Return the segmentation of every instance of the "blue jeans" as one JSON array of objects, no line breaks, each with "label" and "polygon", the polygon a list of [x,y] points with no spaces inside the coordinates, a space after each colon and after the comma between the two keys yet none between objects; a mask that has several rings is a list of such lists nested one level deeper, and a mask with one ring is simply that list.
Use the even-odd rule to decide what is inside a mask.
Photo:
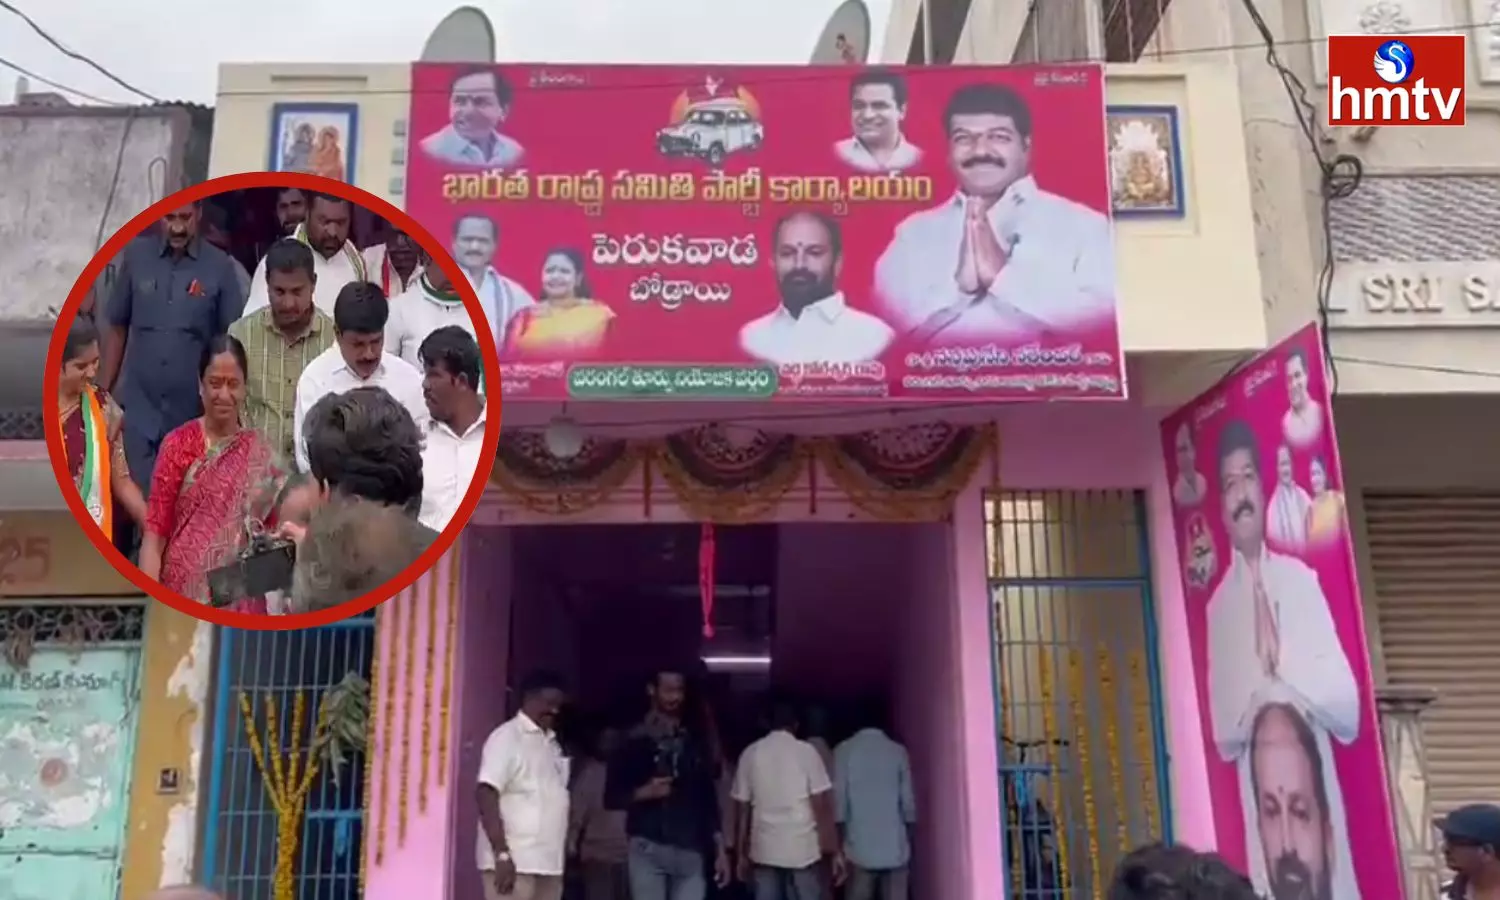
[{"label": "blue jeans", "polygon": [[752,877],[755,900],[824,900],[821,873],[818,864],[800,869],[775,868],[756,864]]},{"label": "blue jeans", "polygon": [[705,900],[707,889],[705,863],[702,855],[695,851],[655,843],[643,838],[633,837],[629,839],[628,858],[628,872],[631,900]]}]

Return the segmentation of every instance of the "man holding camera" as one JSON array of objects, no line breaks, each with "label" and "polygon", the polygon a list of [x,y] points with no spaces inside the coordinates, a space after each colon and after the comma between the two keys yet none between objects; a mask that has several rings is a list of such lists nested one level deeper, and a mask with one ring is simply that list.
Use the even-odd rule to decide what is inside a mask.
[{"label": "man holding camera", "polygon": [[626,828],[628,839],[628,873],[632,900],[703,900],[707,894],[705,859],[713,859],[713,877],[720,887],[728,883],[730,874],[720,816],[714,757],[705,741],[685,727],[682,717],[686,695],[686,676],[680,671],[668,667],[655,672],[646,688],[651,707],[645,719],[630,732],[625,743],[609,763],[604,804],[609,808],[627,811]]}]

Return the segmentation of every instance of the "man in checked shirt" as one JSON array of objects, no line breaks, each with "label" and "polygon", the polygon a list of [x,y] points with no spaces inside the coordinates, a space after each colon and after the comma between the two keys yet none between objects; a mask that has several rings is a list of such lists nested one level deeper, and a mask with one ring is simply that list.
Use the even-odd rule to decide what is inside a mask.
[{"label": "man in checked shirt", "polygon": [[246,395],[247,421],[290,461],[294,456],[294,415],[297,384],[306,366],[336,342],[332,319],[315,307],[313,300],[316,278],[313,252],[305,243],[285,237],[272,245],[264,260],[269,305],[235,322],[228,332],[244,344],[251,368]]}]

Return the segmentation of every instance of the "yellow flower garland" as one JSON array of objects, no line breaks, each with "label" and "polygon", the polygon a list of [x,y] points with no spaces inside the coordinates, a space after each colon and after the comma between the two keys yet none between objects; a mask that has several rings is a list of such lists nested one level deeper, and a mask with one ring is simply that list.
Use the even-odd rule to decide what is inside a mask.
[{"label": "yellow flower garland", "polygon": [[[276,854],[272,880],[272,900],[296,900],[295,877],[307,801],[319,768],[316,756],[310,751],[303,767],[300,746],[306,708],[306,696],[300,691],[293,695],[293,709],[289,745],[283,754],[279,745],[268,748],[267,743],[279,744],[278,720],[275,700],[270,694],[264,695],[265,742],[256,728],[254,712],[249,696],[242,691],[239,695],[239,704],[252,757],[262,777],[263,786],[278,818]],[[320,706],[309,747],[314,746],[326,728],[327,708]]]},{"label": "yellow flower garland", "polygon": [[1125,784],[1118,725],[1120,698],[1116,696],[1110,654],[1105,644],[1101,642],[1097,645],[1096,656],[1101,703],[1105,706],[1105,742],[1109,765],[1111,791],[1116,823],[1117,853],[1122,855],[1130,849],[1129,821],[1130,809]]},{"label": "yellow flower garland", "polygon": [[1102,900],[1103,894],[1097,803],[1094,788],[1094,777],[1087,724],[1085,718],[1082,697],[1086,689],[1081,652],[1075,648],[1069,652],[1069,700],[1081,776],[1085,820],[1092,877],[1091,881],[1092,895],[1096,900]]},{"label": "yellow flower garland", "polygon": [[1145,810],[1148,840],[1159,839],[1159,796],[1157,763],[1153,740],[1150,730],[1153,719],[1149,690],[1145,674],[1144,655],[1138,651],[1131,654],[1129,662],[1131,683],[1133,717],[1135,721],[1135,735],[1136,753],[1143,769],[1145,778],[1143,803]]},{"label": "yellow flower garland", "polygon": [[[463,549],[451,553],[448,593],[447,628],[444,650],[443,677],[439,713],[438,762],[438,784],[443,787],[447,784],[451,714],[451,705],[453,693],[458,635],[462,578],[462,560]],[[463,548],[463,541],[458,546]]]},{"label": "yellow flower garland", "polygon": [[[381,731],[378,798],[378,817],[376,821],[376,866],[380,865],[384,860],[391,796],[390,791],[391,781],[390,774],[395,756],[393,742],[395,731],[394,719],[396,708],[399,661],[397,657],[398,639],[402,626],[400,601],[398,597],[386,602],[384,609],[390,628],[382,628],[380,633],[385,634],[383,667],[389,667],[386,671],[385,699],[381,707],[379,722]],[[377,656],[381,655],[381,644],[377,642]]]},{"label": "yellow flower garland", "polygon": [[1053,742],[1059,739],[1053,671],[1055,660],[1050,652],[1044,649],[1040,652],[1040,687],[1044,737],[1049,743],[1047,754],[1049,769],[1048,785],[1050,794],[1049,800],[1054,820],[1054,839],[1061,885],[1070,884],[1068,832],[1062,808],[1062,795],[1059,774],[1058,749]]},{"label": "yellow flower garland", "polygon": [[444,563],[441,559],[425,577],[428,583],[427,621],[425,655],[424,689],[422,699],[422,714],[418,810],[425,815],[428,805],[430,769],[433,731],[432,724],[435,700],[434,687],[438,625],[438,568]]},{"label": "yellow flower garland", "polygon": [[415,711],[413,707],[414,693],[417,622],[417,590],[413,587],[394,600],[405,610],[402,633],[407,640],[403,652],[403,676],[400,733],[400,750],[397,761],[398,766],[397,847],[403,847],[408,832],[411,767],[411,730]]}]

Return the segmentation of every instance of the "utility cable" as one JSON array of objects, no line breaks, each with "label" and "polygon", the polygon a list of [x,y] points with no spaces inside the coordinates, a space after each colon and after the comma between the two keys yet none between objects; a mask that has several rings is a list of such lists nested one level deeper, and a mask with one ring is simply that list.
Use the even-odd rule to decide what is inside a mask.
[{"label": "utility cable", "polygon": [[62,54],[87,65],[123,88],[154,103],[162,103],[161,99],[132,85],[87,55],[74,50],[64,44],[46,30],[26,13],[7,0],[0,0],[0,8],[20,18],[39,36]]},{"label": "utility cable", "polygon": [[107,106],[118,107],[129,105],[120,102],[106,99],[48,78],[26,68],[4,57],[0,57],[0,65],[10,69],[31,80],[63,92],[87,100]]}]

